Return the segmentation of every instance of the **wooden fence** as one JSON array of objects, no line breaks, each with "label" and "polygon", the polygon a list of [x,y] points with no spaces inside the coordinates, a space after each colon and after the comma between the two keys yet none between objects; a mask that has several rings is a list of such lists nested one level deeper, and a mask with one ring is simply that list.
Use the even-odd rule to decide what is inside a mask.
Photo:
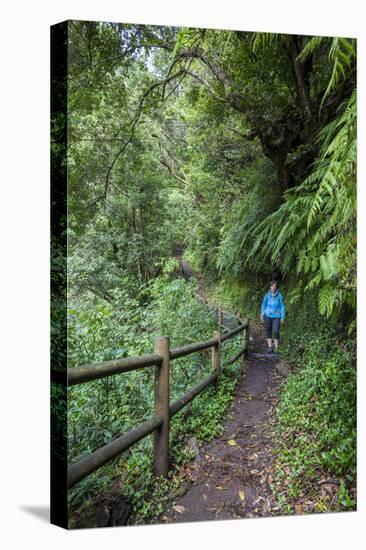
[{"label": "wooden fence", "polygon": [[[239,324],[235,329],[221,333],[215,330],[212,339],[171,349],[168,335],[155,338],[154,353],[140,356],[125,358],[92,364],[68,369],[68,387],[102,378],[148,367],[154,367],[155,371],[154,390],[154,414],[152,418],[107,444],[75,463],[68,467],[68,488],[72,487],[84,478],[125,451],[146,436],[154,432],[153,452],[154,456],[154,475],[159,476],[166,476],[168,472],[169,440],[169,423],[171,418],[203,391],[212,384],[218,384],[222,367],[234,363],[241,355],[245,355],[248,349],[250,320],[236,318]],[[208,348],[212,348],[212,373],[204,380],[173,403],[169,404],[169,387],[170,361]],[[224,343],[243,331],[242,346],[238,353],[222,364],[221,357],[221,350]],[[219,309],[218,314],[219,327],[225,329],[223,325],[223,312]]]}]

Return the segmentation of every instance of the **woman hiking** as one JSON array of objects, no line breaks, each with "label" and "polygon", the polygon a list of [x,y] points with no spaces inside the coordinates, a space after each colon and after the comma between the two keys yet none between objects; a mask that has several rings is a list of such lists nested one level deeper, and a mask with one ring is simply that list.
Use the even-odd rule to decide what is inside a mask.
[{"label": "woman hiking", "polygon": [[274,341],[275,352],[279,351],[278,350],[280,326],[285,318],[286,312],[284,301],[281,293],[279,292],[277,282],[275,279],[270,282],[270,289],[264,296],[261,309],[261,320],[264,321],[264,325],[268,346],[268,352],[273,353],[272,342],[272,337]]}]

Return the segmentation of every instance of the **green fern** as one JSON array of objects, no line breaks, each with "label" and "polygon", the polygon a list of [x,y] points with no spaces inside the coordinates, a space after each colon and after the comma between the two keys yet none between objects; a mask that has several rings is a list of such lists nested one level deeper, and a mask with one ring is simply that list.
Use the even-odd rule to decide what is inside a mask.
[{"label": "green fern", "polygon": [[337,301],[338,294],[336,288],[330,284],[327,284],[322,287],[319,292],[319,300],[318,298],[319,312],[324,315],[330,316]]},{"label": "green fern", "polygon": [[278,210],[266,218],[252,230],[253,246],[247,259],[257,266],[270,262],[273,267],[281,270],[285,275],[294,272],[305,280],[304,292],[318,290],[319,311],[323,314],[329,316],[336,310],[347,304],[351,309],[355,309],[356,277],[356,100],[356,90],[341,107],[337,118],[320,132],[319,137],[320,153],[311,175],[299,186],[285,193],[285,201]]},{"label": "green fern", "polygon": [[332,65],[332,73],[321,102],[321,107],[326,99],[337,87],[342,81],[346,79],[354,67],[356,58],[356,39],[339,37],[332,38],[315,36],[308,42],[301,52],[298,57],[299,61],[304,61],[323,44],[330,44],[328,56],[329,60]]},{"label": "green fern", "polygon": [[254,33],[253,38],[253,51],[255,52],[262,48],[265,48],[269,46],[274,42],[278,40],[278,34],[274,33],[264,33],[260,32],[258,33]]}]

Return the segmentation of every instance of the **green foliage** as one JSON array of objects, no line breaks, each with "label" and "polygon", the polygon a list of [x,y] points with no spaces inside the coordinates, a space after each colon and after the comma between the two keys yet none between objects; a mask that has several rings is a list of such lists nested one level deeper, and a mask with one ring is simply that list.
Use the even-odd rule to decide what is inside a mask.
[{"label": "green foliage", "polygon": [[[181,279],[173,278],[177,265],[174,259],[165,265],[164,273],[150,285],[151,305],[147,308],[142,308],[125,294],[115,297],[118,309],[102,303],[82,312],[70,311],[69,359],[73,366],[82,361],[103,360],[151,351],[153,335],[169,331],[172,346],[210,338],[216,323],[207,307],[197,297],[198,283],[194,280],[188,283]],[[161,513],[169,491],[179,483],[175,475],[175,470],[192,456],[186,446],[188,436],[195,436],[198,441],[209,440],[220,432],[223,416],[230,402],[241,371],[240,361],[226,368],[217,390],[209,389],[173,419],[171,429],[171,458],[175,467],[168,481],[162,483],[152,477],[152,449],[151,438],[146,438],[122,457],[114,461],[80,483],[70,492],[69,500],[72,514],[89,500],[91,504],[96,495],[108,487],[112,479],[118,478],[122,482],[124,493],[131,499],[134,508],[135,522],[140,523]],[[70,388],[68,398],[68,411],[69,461],[73,462],[149,418],[152,414],[153,400],[153,382],[152,371],[145,369],[117,377],[109,378]],[[171,362],[171,403],[187,391],[206,377],[211,371],[210,353],[202,352]],[[240,348],[240,336],[226,346],[226,356],[233,356]]]},{"label": "green foliage", "polygon": [[171,339],[171,345],[175,347],[182,344],[200,340],[212,332],[215,327],[214,321],[207,307],[198,300],[198,295],[199,285],[197,280],[193,279],[187,282],[182,278],[176,278],[170,281],[165,277],[158,277],[150,287],[152,296],[156,301],[155,306],[156,324],[161,334],[169,334]]},{"label": "green foliage", "polygon": [[322,105],[326,99],[339,85],[342,81],[346,80],[349,75],[349,73],[353,71],[356,59],[356,39],[337,37],[331,39],[317,36],[311,38],[302,51],[299,56],[300,61],[304,61],[320,47],[321,47],[324,42],[331,42],[328,55],[330,61],[333,65],[332,72],[328,85],[324,93],[321,105]]},{"label": "green foliage", "polygon": [[[356,483],[356,352],[354,342],[347,340],[341,340],[337,335],[336,327],[322,320],[316,310],[316,302],[312,301],[305,308],[304,314],[291,325],[284,330],[284,341],[283,350],[285,358],[298,366],[289,377],[284,387],[278,410],[279,422],[278,434],[279,454],[277,461],[277,479],[287,479],[288,493],[284,495],[286,503],[296,498],[300,492],[305,491],[309,498],[319,499],[318,479],[337,479],[339,486],[336,509],[354,509],[356,503],[350,495],[350,490]],[[329,501],[318,504],[318,511],[325,511],[331,505]]]},{"label": "green foliage", "polygon": [[[247,278],[254,274],[257,278],[259,270],[252,271],[252,265],[248,261],[248,257],[253,245],[252,228],[257,226],[259,221],[265,219],[279,204],[281,196],[278,190],[274,186],[273,174],[267,161],[261,158],[245,172],[241,171],[243,175],[242,189],[231,209],[226,212],[221,228],[221,240],[217,257],[217,266],[220,272],[227,272],[233,275]],[[268,267],[263,269],[268,272]]]},{"label": "green foliage", "polygon": [[255,33],[253,36],[253,51],[257,51],[263,48],[271,46],[274,42],[278,40],[279,37],[280,36],[274,33]]},{"label": "green foliage", "polygon": [[[204,274],[210,298],[230,310],[257,317],[263,290],[274,271],[280,275],[290,309],[291,329],[284,328],[288,358],[301,366],[288,382],[280,410],[282,426],[300,445],[286,451],[295,471],[291,486],[293,497],[299,489],[295,478],[314,480],[317,468],[328,469],[340,478],[339,501],[345,509],[354,505],[349,488],[354,476],[353,432],[354,412],[354,350],[341,348],[339,337],[347,326],[353,342],[355,330],[356,250],[356,135],[355,40],[211,30],[76,21],[69,24],[68,201],[68,366],[152,352],[154,335],[168,334],[172,347],[210,338],[217,322],[200,299],[202,280],[183,281],[175,255],[182,251],[199,277]],[[70,493],[71,513],[82,509],[113,483],[132,500],[137,524],[160,515],[169,492],[179,486],[178,467],[192,456],[185,442],[193,434],[200,442],[219,434],[222,420],[240,374],[240,362],[227,368],[217,389],[210,388],[172,420],[171,455],[173,470],[166,482],[152,477],[152,443],[149,437],[77,485]],[[150,417],[153,405],[153,370],[143,370],[71,388],[68,392],[68,448],[71,463]],[[171,402],[208,376],[211,366],[209,353],[202,352],[171,362]],[[54,337],[53,362],[62,364],[63,310],[62,298],[53,311],[52,328]],[[225,346],[228,357],[238,351],[240,336]],[[52,248],[56,276],[62,262],[56,246]],[[296,79],[295,62],[304,74],[304,91]],[[60,419],[66,411],[55,408],[53,412]],[[301,53],[295,61],[293,49]],[[292,503],[283,502],[289,511]]]},{"label": "green foliage", "polygon": [[[294,272],[298,274],[300,292],[316,288],[318,292],[319,311],[329,317],[335,309],[340,313],[345,306],[355,310],[356,270],[356,117],[356,96],[354,92],[347,103],[343,105],[337,118],[320,132],[319,139],[321,146],[320,153],[312,173],[301,185],[286,192],[286,199],[280,208],[255,227],[256,240],[250,254],[250,258],[257,266],[265,261],[269,261],[286,275]],[[299,295],[299,290],[292,298]]]},{"label": "green foliage", "polygon": [[262,293],[263,288],[262,281],[259,277],[255,280],[250,272],[244,273],[241,277],[237,277],[232,276],[228,273],[224,273],[217,285],[214,285],[209,293],[210,298],[216,303],[221,305],[225,310],[239,313],[241,317],[249,317],[255,319],[259,316],[260,305],[263,298]]},{"label": "green foliage", "polygon": [[189,437],[193,436],[200,442],[210,440],[220,433],[222,429],[222,421],[226,411],[232,399],[236,385],[240,377],[241,368],[240,361],[224,370],[223,375],[217,390],[209,388],[189,405],[189,413],[185,408],[171,421],[170,457],[173,467],[167,480],[160,478],[154,478],[152,474],[152,449],[139,450],[134,447],[133,455],[129,459],[124,471],[122,479],[126,494],[133,504],[134,512],[134,523],[141,524],[156,520],[163,511],[168,502],[168,498],[181,484],[179,473],[180,466],[193,458],[193,454],[186,444]]}]

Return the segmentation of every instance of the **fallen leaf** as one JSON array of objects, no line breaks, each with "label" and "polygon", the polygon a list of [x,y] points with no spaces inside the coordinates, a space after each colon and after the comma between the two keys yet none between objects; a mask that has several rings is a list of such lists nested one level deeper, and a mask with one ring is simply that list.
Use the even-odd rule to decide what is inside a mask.
[{"label": "fallen leaf", "polygon": [[207,501],[207,497],[208,498],[206,494],[203,494],[203,498],[206,502]]},{"label": "fallen leaf", "polygon": [[245,499],[245,495],[244,491],[239,490],[241,491],[239,491],[239,496],[242,501],[246,500]]},{"label": "fallen leaf", "polygon": [[173,508],[176,512],[181,513],[183,513],[185,511],[185,507],[181,505],[177,505],[179,504],[175,505],[174,504]]},{"label": "fallen leaf", "polygon": [[270,510],[270,504],[269,499],[267,499],[264,504],[263,507],[263,514],[267,514]]},{"label": "fallen leaf", "polygon": [[231,439],[227,441],[228,444],[232,446],[238,445],[237,444],[237,442],[235,440]]},{"label": "fallen leaf", "polygon": [[216,508],[216,516],[224,510],[226,504],[225,501],[222,505],[218,505],[220,506]]},{"label": "fallen leaf", "polygon": [[226,476],[223,478],[221,483],[224,484],[225,484],[229,481],[231,480],[231,476],[229,475],[227,476]]}]

